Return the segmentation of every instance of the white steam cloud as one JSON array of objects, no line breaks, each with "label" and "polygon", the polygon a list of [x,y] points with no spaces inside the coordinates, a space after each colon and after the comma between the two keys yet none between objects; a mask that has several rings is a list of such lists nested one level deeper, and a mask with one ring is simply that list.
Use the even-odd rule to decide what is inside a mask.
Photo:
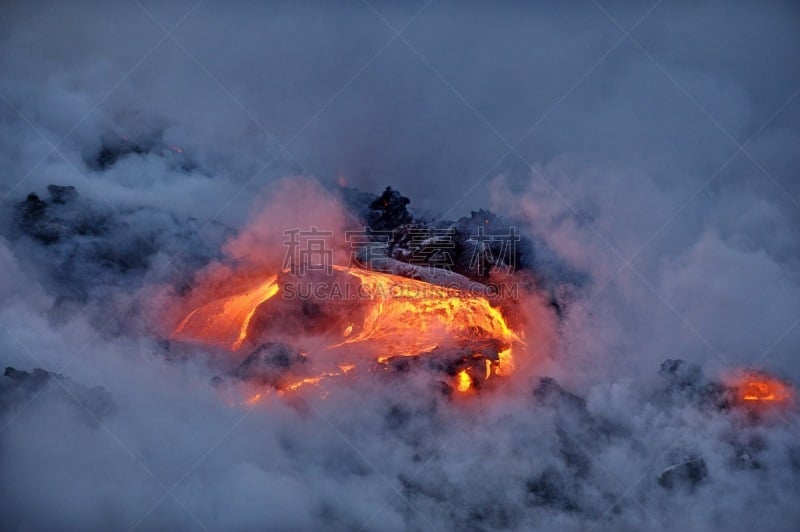
[{"label": "white steam cloud", "polygon": [[[450,2],[353,2],[344,6],[237,3],[7,3],[0,18],[0,362],[27,373],[39,368],[64,376],[36,382],[36,375],[0,377],[0,528],[10,530],[322,530],[587,530],[793,530],[800,521],[800,417],[794,407],[751,416],[739,408],[717,408],[709,391],[734,368],[755,367],[800,384],[800,150],[800,11],[794,3],[664,2],[644,3],[458,5]],[[515,222],[524,236],[539,242],[533,266],[570,286],[560,314],[531,300],[547,324],[530,335],[523,369],[494,392],[455,402],[434,391],[425,371],[331,382],[324,398],[316,388],[249,406],[230,405],[209,380],[232,368],[207,348],[172,348],[153,322],[154,310],[188,293],[194,274],[215,261],[253,259],[253,246],[275,247],[259,232],[274,218],[349,225],[325,216],[342,205],[284,178],[300,174],[377,193],[389,184],[404,193],[421,215],[456,219],[482,206]],[[19,226],[20,203],[34,191],[58,217],[27,232]],[[298,202],[261,207],[278,186],[288,188]],[[59,205],[49,185],[75,185],[79,196]],[[677,358],[687,361],[671,378],[659,365]],[[105,165],[100,154],[109,145],[122,154]]]}]

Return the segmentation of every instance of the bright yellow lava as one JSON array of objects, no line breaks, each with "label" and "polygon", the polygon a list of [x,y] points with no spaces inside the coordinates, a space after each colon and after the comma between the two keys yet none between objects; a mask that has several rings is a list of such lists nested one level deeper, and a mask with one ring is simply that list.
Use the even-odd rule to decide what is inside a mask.
[{"label": "bright yellow lava", "polygon": [[222,345],[234,350],[239,349],[246,338],[248,326],[258,306],[278,293],[277,275],[273,275],[254,288],[241,293],[212,301],[195,309],[187,315],[172,334],[171,338],[181,340],[199,341],[211,344]]},{"label": "bright yellow lava", "polygon": [[457,382],[456,389],[460,392],[467,392],[471,388],[472,384],[472,380],[466,370],[463,370],[457,374]]}]

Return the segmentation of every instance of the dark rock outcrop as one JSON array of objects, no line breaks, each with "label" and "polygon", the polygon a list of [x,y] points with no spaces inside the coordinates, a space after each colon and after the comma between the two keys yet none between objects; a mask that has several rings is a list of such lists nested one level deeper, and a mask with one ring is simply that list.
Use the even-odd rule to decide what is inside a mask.
[{"label": "dark rock outcrop", "polygon": [[104,418],[112,413],[116,407],[111,394],[104,388],[99,386],[89,387],[76,383],[65,376],[37,368],[29,372],[16,369],[12,367],[6,367],[3,378],[0,379],[0,413],[3,417],[14,415],[19,409],[24,407],[40,395],[48,395],[53,399],[74,406],[76,411],[88,424],[95,426]]},{"label": "dark rock outcrop", "polygon": [[526,271],[537,287],[549,293],[551,304],[559,315],[563,313],[579,289],[589,283],[588,277],[572,269],[544,242],[520,231],[514,222],[483,209],[471,212],[469,216],[453,221],[414,217],[408,209],[410,200],[389,186],[379,197],[352,188],[340,187],[338,191],[345,205],[360,217],[367,229],[366,234],[368,238],[356,255],[362,266],[368,267],[385,262],[399,262],[408,266],[400,275],[424,269],[431,271],[430,277],[436,277],[438,272],[454,273],[476,282],[486,284],[490,279],[517,271]]},{"label": "dark rock outcrop", "polygon": [[659,375],[665,379],[667,383],[666,393],[676,399],[691,402],[702,407],[721,409],[728,409],[732,404],[731,392],[721,383],[708,380],[704,375],[701,368],[697,365],[678,359],[667,359],[660,366]]},{"label": "dark rock outcrop", "polygon": [[186,284],[192,273],[216,256],[223,243],[233,233],[230,229],[213,222],[206,224],[194,219],[183,219],[151,208],[119,209],[82,197],[73,186],[49,185],[47,202],[34,192],[16,204],[8,227],[0,227],[3,236],[13,241],[29,238],[37,245],[20,247],[19,260],[46,273],[43,283],[61,301],[85,301],[91,290],[103,290],[105,286],[134,286],[142,281],[156,255],[162,253],[169,257],[172,268],[164,269],[164,274],[175,277],[176,285]]},{"label": "dark rock outcrop", "polygon": [[374,231],[381,231],[392,230],[405,224],[411,223],[413,219],[407,208],[410,203],[409,199],[390,187],[386,187],[383,193],[376,199],[370,203],[366,221],[368,228]]},{"label": "dark rock outcrop", "polygon": [[552,414],[562,457],[567,468],[571,470],[575,476],[585,478],[590,474],[592,467],[591,454],[592,450],[608,444],[615,439],[624,435],[624,429],[606,419],[589,412],[585,399],[566,390],[558,384],[555,379],[548,377],[538,378],[532,394],[537,407]]},{"label": "dark rock outcrop", "polygon": [[261,345],[250,354],[230,375],[237,379],[263,385],[278,386],[288,374],[296,374],[302,367],[306,361],[306,357],[297,349],[287,344],[278,342],[269,342]]},{"label": "dark rock outcrop", "polygon": [[671,489],[682,486],[691,490],[708,477],[708,469],[706,463],[702,458],[694,456],[689,456],[684,460],[670,465],[663,469],[658,478],[658,484],[664,488]]},{"label": "dark rock outcrop", "polygon": [[570,512],[576,511],[580,509],[569,494],[575,491],[575,487],[570,485],[570,481],[554,470],[550,469],[543,472],[534,478],[526,482],[527,503],[533,506],[545,507],[556,510]]},{"label": "dark rock outcrop", "polygon": [[47,188],[53,203],[64,204],[75,200],[79,196],[74,186],[62,186],[50,184]]}]

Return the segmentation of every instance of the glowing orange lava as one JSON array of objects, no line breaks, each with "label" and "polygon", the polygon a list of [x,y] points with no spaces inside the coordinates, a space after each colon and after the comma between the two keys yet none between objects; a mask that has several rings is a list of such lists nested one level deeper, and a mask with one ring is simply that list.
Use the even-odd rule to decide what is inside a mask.
[{"label": "glowing orange lava", "polygon": [[195,341],[224,346],[234,350],[239,349],[246,338],[248,326],[258,306],[278,293],[277,275],[272,275],[254,288],[247,291],[210,302],[195,309],[186,316],[171,335],[172,339]]},{"label": "glowing orange lava", "polygon": [[359,333],[349,336],[352,329],[348,327],[346,339],[336,346],[351,344],[380,343],[382,355],[377,359],[382,362],[394,356],[414,356],[436,349],[445,338],[450,341],[484,339],[498,340],[504,348],[500,353],[496,374],[509,375],[513,370],[511,343],[520,339],[508,326],[502,313],[491,305],[486,298],[417,280],[380,272],[334,267],[361,280],[361,293],[369,298],[368,312]]},{"label": "glowing orange lava", "polygon": [[262,397],[262,393],[256,393],[248,398],[245,402],[245,404],[249,405],[253,405],[259,402]]},{"label": "glowing orange lava", "polygon": [[[413,279],[375,271],[334,266],[335,270],[358,281],[359,315],[336,335],[327,339],[329,352],[340,352],[345,347],[355,349],[380,362],[401,356],[416,356],[441,347],[457,350],[476,342],[491,346],[485,362],[485,379],[492,375],[507,375],[514,371],[512,345],[521,339],[508,325],[503,313],[482,296]],[[260,306],[281,291],[282,284],[277,275],[271,275],[249,290],[211,301],[194,309],[186,315],[171,335],[172,339],[217,345],[235,351],[241,348],[251,333],[257,336],[259,332],[250,330],[252,318]],[[281,386],[282,390],[295,390],[307,384],[317,384],[328,377],[341,376],[351,371],[355,366],[348,360],[338,363],[340,372],[327,370],[316,376],[309,376]],[[467,392],[473,385],[472,377],[464,370],[458,374],[455,386],[459,392]],[[480,347],[474,356],[481,356]],[[255,402],[261,398],[253,396]]]},{"label": "glowing orange lava", "polygon": [[786,384],[778,380],[761,375],[756,378],[746,380],[740,384],[741,399],[745,401],[752,402],[764,401],[767,402],[783,402],[791,399],[792,395],[791,388]]}]

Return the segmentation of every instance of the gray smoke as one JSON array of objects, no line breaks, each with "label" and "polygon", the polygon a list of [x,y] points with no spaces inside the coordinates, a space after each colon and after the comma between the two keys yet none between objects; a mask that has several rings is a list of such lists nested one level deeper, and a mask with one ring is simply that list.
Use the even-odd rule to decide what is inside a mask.
[{"label": "gray smoke", "polygon": [[[800,13],[794,3],[664,2],[486,4],[355,2],[342,6],[238,3],[5,3],[0,21],[0,303],[0,362],[15,369],[0,378],[0,529],[23,530],[81,529],[484,530],[794,529],[800,518],[800,420],[795,407],[752,413],[732,405],[721,384],[735,368],[755,367],[800,384],[797,348],[800,344],[800,157]],[[456,219],[484,206],[508,218],[539,245],[533,266],[564,283],[559,314],[536,298],[527,303],[546,319],[530,330],[523,368],[493,391],[464,401],[448,399],[425,370],[389,375],[365,374],[248,406],[236,402],[241,389],[212,387],[209,379],[231,369],[230,360],[210,348],[169,345],[152,319],[154,313],[191,292],[195,272],[224,259],[224,246],[252,220],[269,223],[261,207],[280,179],[302,175],[378,193],[389,184],[411,198],[414,212],[429,218]]]}]

